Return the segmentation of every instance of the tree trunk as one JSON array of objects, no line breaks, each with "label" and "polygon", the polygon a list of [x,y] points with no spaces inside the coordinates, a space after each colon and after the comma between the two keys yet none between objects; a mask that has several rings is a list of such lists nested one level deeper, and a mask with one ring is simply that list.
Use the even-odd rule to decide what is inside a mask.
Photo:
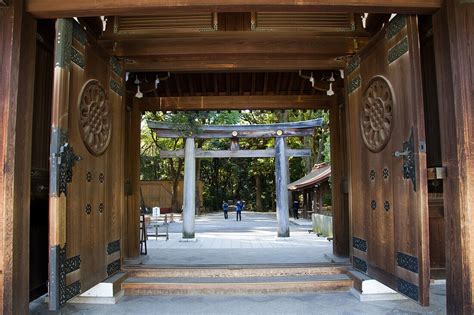
[{"label": "tree trunk", "polygon": [[213,207],[215,211],[219,210],[220,206],[220,202],[219,197],[220,197],[219,186],[219,159],[215,158],[213,160],[213,180],[214,190],[213,203]]},{"label": "tree trunk", "polygon": [[[196,214],[199,215],[200,213],[200,205],[201,193],[199,190],[200,175],[201,171],[200,172],[201,166],[201,161],[200,159],[196,159],[196,188],[195,188],[197,193],[195,198]],[[204,140],[198,140],[197,144],[197,148],[202,148],[202,143],[203,145]]]},{"label": "tree trunk", "polygon": [[256,175],[255,177],[256,191],[256,210],[259,212],[263,211],[262,200],[262,188],[261,177],[260,175]]},{"label": "tree trunk", "polygon": [[178,189],[179,181],[182,170],[184,160],[179,158],[178,163],[176,168],[172,159],[170,159],[170,174],[172,174],[173,187],[172,192],[171,200],[172,207],[172,211],[175,212],[175,211],[180,212],[180,210],[178,198],[178,193],[177,195]]}]

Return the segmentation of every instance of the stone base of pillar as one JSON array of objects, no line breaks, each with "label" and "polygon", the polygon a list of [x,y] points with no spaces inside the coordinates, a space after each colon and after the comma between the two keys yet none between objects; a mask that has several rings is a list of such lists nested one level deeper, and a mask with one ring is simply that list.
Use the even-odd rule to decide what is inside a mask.
[{"label": "stone base of pillar", "polygon": [[282,233],[278,233],[277,237],[280,238],[289,238],[290,236],[290,232],[288,229],[287,231]]},{"label": "stone base of pillar", "polygon": [[192,237],[194,238],[182,238],[178,241],[181,242],[197,242],[198,240],[199,239]]}]

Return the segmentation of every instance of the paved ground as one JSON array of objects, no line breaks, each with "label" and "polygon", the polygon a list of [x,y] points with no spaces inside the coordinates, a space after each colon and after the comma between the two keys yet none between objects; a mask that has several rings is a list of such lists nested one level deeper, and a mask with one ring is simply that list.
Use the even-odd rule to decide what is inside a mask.
[{"label": "paved ground", "polygon": [[[162,238],[148,241],[150,256],[145,260],[145,264],[172,265],[247,264],[305,263],[328,263],[323,254],[332,252],[332,244],[325,239],[307,232],[310,227],[310,220],[299,220],[290,224],[290,238],[286,240],[276,239],[276,218],[274,213],[251,213],[243,212],[241,223],[235,221],[234,213],[229,214],[231,219],[225,221],[222,214],[212,214],[196,218],[196,230],[197,242],[187,243],[180,242],[182,225],[178,222],[170,225],[170,240],[166,241]],[[424,308],[409,300],[397,301],[360,302],[349,293],[321,293],[277,294],[238,296],[207,295],[203,296],[160,296],[124,297],[115,305],[67,304],[62,310],[62,314],[201,314],[331,314],[445,314],[445,285],[437,285],[431,287],[431,307]],[[47,305],[40,299],[30,304],[31,314],[48,314]]]},{"label": "paved ground", "polygon": [[[323,237],[318,237],[313,233],[307,233],[311,226],[311,221],[302,219],[290,221],[290,238],[281,239],[276,237],[276,213],[261,213],[243,212],[241,221],[237,222],[234,217],[235,213],[231,212],[227,221],[220,212],[197,217],[196,222],[196,234],[197,242],[181,242],[182,222],[171,223],[169,227],[170,237],[168,241],[163,238],[150,237],[148,241],[148,256],[143,260],[143,264],[158,265],[181,265],[246,264],[329,263],[323,255],[332,253],[332,243]],[[148,232],[153,233],[152,227]]]},{"label": "paved ground", "polygon": [[[184,314],[188,315],[199,314],[208,315],[243,314],[247,315],[254,314],[288,315],[293,314],[320,314],[324,315],[337,314],[343,315],[360,314],[376,315],[389,314],[445,314],[445,286],[434,286],[431,291],[432,306],[424,308],[408,300],[398,301],[360,302],[349,293],[317,293],[270,295],[238,296],[218,296],[214,295],[198,296],[162,296],[124,297],[115,305],[67,304],[62,310],[61,314],[111,314],[115,315],[130,314]],[[49,314],[44,303],[38,300],[30,305],[31,314]]]}]

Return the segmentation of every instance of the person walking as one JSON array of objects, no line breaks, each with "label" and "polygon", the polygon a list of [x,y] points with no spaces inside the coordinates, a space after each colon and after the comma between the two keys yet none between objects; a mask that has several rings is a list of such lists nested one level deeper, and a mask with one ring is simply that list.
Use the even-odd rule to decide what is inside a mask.
[{"label": "person walking", "polygon": [[241,221],[241,213],[243,208],[243,204],[241,200],[237,201],[236,206],[236,219],[237,221]]},{"label": "person walking", "polygon": [[225,201],[223,201],[222,208],[223,206],[224,218],[227,219],[228,219],[228,212],[229,206],[227,202]]},{"label": "person walking", "polygon": [[298,215],[299,205],[299,201],[297,200],[296,199],[293,203],[292,207],[293,213],[294,220],[295,219],[299,219],[299,213]]}]

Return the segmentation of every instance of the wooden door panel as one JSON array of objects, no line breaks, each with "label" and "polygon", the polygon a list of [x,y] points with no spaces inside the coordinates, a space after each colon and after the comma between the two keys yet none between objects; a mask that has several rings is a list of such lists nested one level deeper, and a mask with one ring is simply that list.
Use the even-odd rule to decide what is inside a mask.
[{"label": "wooden door panel", "polygon": [[[52,264],[51,276],[59,276],[58,285],[53,286],[52,295],[60,296],[49,308],[56,309],[73,296],[89,289],[120,269],[120,249],[121,227],[120,214],[123,208],[124,197],[123,190],[123,136],[124,106],[122,106],[122,71],[118,62],[102,50],[88,34],[75,21],[67,19],[57,21],[57,36],[56,59],[65,61],[56,63],[54,95],[59,95],[53,105],[54,117],[61,117],[61,123],[52,127],[60,130],[64,135],[63,144],[67,143],[80,158],[70,169],[71,173],[65,193],[59,193],[51,197],[53,217],[58,218],[50,233],[61,235],[60,240],[51,238],[51,247],[66,250],[61,262]],[[73,258],[75,262],[73,267],[60,270],[62,265],[70,266]],[[49,259],[58,261],[57,255]]]},{"label": "wooden door panel", "polygon": [[[351,197],[354,267],[366,273],[424,305],[428,304],[429,257],[428,230],[428,218],[423,110],[417,20],[415,16],[396,16],[348,65],[347,76],[350,153],[351,167]],[[402,155],[394,156],[397,151]]]}]

